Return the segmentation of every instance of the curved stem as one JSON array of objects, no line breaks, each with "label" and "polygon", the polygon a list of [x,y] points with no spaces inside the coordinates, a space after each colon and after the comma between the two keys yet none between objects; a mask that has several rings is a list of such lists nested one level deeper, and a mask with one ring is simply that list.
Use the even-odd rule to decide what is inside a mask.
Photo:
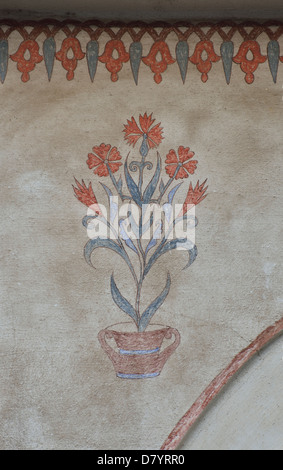
[{"label": "curved stem", "polygon": [[128,196],[124,195],[119,187],[115,177],[114,176],[111,170],[109,163],[106,162],[106,165],[112,182],[114,186],[122,201],[124,201],[126,199],[132,199]]},{"label": "curved stem", "polygon": [[158,203],[159,205],[163,196],[166,192],[169,187],[175,178],[179,170],[182,165],[182,163],[179,163],[177,166],[173,176],[169,179],[163,189],[163,190],[160,194],[157,201]]}]

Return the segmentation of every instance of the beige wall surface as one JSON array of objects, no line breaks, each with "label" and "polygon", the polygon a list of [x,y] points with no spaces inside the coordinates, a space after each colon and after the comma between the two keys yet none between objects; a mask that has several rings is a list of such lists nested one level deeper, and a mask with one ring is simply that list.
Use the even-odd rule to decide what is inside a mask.
[{"label": "beige wall surface", "polygon": [[[158,449],[174,425],[212,379],[246,346],[263,330],[282,317],[282,108],[283,63],[279,65],[277,83],[273,82],[267,61],[259,65],[252,84],[248,85],[239,64],[233,63],[230,85],[226,84],[221,60],[213,63],[206,82],[201,80],[201,73],[192,61],[188,66],[187,79],[183,85],[176,60],[162,75],[162,81],[158,84],[148,66],[142,61],[136,86],[128,61],[118,73],[118,81],[112,81],[104,63],[99,62],[93,83],[84,60],[78,60],[73,80],[68,80],[60,59],[55,61],[52,77],[48,82],[44,61],[37,63],[27,82],[22,81],[17,62],[9,60],[7,77],[0,88],[2,117],[0,138],[1,178],[1,278],[2,306],[1,310],[0,397],[1,412],[0,447],[6,449]],[[85,262],[82,249],[89,239],[81,221],[88,211],[73,195],[74,179],[91,183],[98,202],[108,204],[101,181],[115,191],[110,178],[95,176],[85,163],[92,148],[103,143],[118,147],[124,165],[128,152],[131,160],[140,158],[138,147],[130,147],[125,140],[124,126],[132,116],[137,120],[145,113],[151,114],[163,128],[164,139],[157,145],[162,164],[162,176],[166,182],[165,160],[170,149],[189,146],[198,161],[197,171],[184,181],[175,199],[184,202],[190,181],[194,185],[207,179],[208,195],[195,209],[199,224],[196,229],[197,259],[187,270],[182,270],[188,259],[188,253],[174,250],[159,258],[144,284],[142,302],[143,309],[164,289],[168,270],[171,276],[171,288],[167,298],[154,317],[154,323],[171,326],[180,332],[181,342],[158,377],[135,380],[117,378],[109,359],[100,346],[96,335],[111,324],[127,321],[127,316],[114,304],[110,291],[110,279],[112,272],[123,295],[133,303],[135,294],[131,273],[118,255],[102,247],[93,254],[94,269]],[[9,38],[9,54],[16,54],[23,37],[14,31]],[[148,33],[142,39],[144,57],[149,54],[153,41]],[[172,34],[165,39],[171,54],[175,59],[176,36]],[[89,38],[84,30],[77,35],[84,52]],[[258,40],[262,53],[266,55],[268,37],[264,34]],[[212,39],[215,51],[220,56],[221,38],[215,34]],[[61,30],[56,37],[56,51],[60,50],[65,34]],[[105,33],[99,39],[100,55],[110,37]],[[238,33],[234,36],[235,56],[243,39]],[[193,36],[189,39],[190,57],[199,39]],[[128,52],[132,40],[128,33],[122,39]],[[156,166],[156,148],[148,153],[148,158]],[[43,34],[38,36],[39,54],[43,55]],[[282,387],[282,363],[275,387]],[[218,449],[220,441],[214,440],[211,445]],[[122,166],[116,174],[124,177]],[[282,433],[282,423],[277,423],[278,431]],[[245,391],[237,392],[243,399]]]}]

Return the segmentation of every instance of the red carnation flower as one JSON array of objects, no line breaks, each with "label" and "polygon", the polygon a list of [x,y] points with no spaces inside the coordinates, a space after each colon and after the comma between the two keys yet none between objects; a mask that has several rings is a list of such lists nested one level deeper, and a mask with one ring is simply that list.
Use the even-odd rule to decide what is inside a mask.
[{"label": "red carnation flower", "polygon": [[116,147],[111,148],[110,144],[101,143],[100,146],[93,147],[93,153],[89,153],[87,163],[90,169],[94,169],[94,174],[97,174],[99,176],[108,176],[110,172],[115,173],[119,168],[122,163],[117,160],[121,160],[121,156],[119,152]]},{"label": "red carnation flower", "polygon": [[167,163],[165,169],[168,175],[172,178],[179,179],[188,178],[189,174],[194,174],[197,166],[198,160],[190,160],[194,156],[194,152],[190,151],[190,147],[184,148],[183,146],[179,146],[178,151],[178,157],[174,150],[170,150],[166,157],[165,163]]},{"label": "red carnation flower", "polygon": [[76,188],[73,184],[73,187],[75,195],[79,201],[88,207],[89,207],[96,213],[101,215],[101,211],[98,205],[97,200],[94,194],[91,183],[90,182],[88,188],[82,179],[82,184],[80,184],[75,178],[75,181],[78,187]]},{"label": "red carnation flower", "polygon": [[156,120],[152,118],[152,114],[148,117],[146,112],[143,116],[139,114],[139,120],[140,128],[138,125],[134,117],[131,118],[131,120],[127,120],[127,124],[123,126],[126,128],[122,131],[126,133],[125,134],[124,138],[128,143],[134,147],[138,140],[145,135],[147,136],[147,142],[149,147],[152,148],[157,147],[161,142],[164,137],[162,135],[163,129],[158,122],[154,127],[153,124]]},{"label": "red carnation flower", "polygon": [[190,206],[199,204],[207,195],[205,193],[208,187],[208,186],[204,187],[206,183],[207,179],[200,185],[198,180],[194,189],[191,182],[190,183],[189,189],[182,209],[181,215],[184,215],[190,208]]}]

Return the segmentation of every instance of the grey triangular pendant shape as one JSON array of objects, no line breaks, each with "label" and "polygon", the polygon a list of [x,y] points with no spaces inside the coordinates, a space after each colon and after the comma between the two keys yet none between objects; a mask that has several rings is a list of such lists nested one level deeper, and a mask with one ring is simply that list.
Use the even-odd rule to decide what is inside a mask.
[{"label": "grey triangular pendant shape", "polygon": [[89,73],[92,83],[93,81],[96,73],[98,60],[99,48],[98,42],[94,40],[88,42],[86,50],[86,54],[88,66]]},{"label": "grey triangular pendant shape", "polygon": [[6,77],[8,65],[8,57],[9,59],[8,50],[8,42],[5,38],[4,40],[0,40],[0,78],[2,83],[4,83]]},{"label": "grey triangular pendant shape", "polygon": [[272,40],[268,43],[267,50],[269,67],[273,78],[274,83],[276,83],[277,79],[278,65],[279,65],[280,47],[278,41]]},{"label": "grey triangular pendant shape", "polygon": [[136,85],[138,84],[138,77],[140,64],[142,56],[142,44],[139,42],[133,42],[130,46],[129,52],[130,54],[130,59],[131,67],[133,75]]},{"label": "grey triangular pendant shape", "polygon": [[56,45],[55,41],[53,37],[50,37],[45,40],[43,44],[43,52],[45,64],[49,82],[51,79],[52,74],[53,70],[54,62],[55,59]]},{"label": "grey triangular pendant shape", "polygon": [[185,82],[187,72],[188,64],[189,53],[189,49],[188,45],[186,41],[179,41],[176,46],[176,57],[177,61],[180,71],[183,83]]},{"label": "grey triangular pendant shape", "polygon": [[229,41],[225,42],[223,42],[220,49],[223,65],[225,75],[227,84],[231,83],[230,82],[232,69],[233,58],[234,52],[234,46],[233,42]]}]

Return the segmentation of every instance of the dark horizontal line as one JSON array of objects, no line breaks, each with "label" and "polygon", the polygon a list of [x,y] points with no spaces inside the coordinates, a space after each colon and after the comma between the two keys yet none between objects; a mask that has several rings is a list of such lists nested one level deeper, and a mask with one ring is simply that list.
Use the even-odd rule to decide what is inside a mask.
[{"label": "dark horizontal line", "polygon": [[95,19],[89,19],[84,21],[72,18],[61,20],[56,19],[51,17],[37,20],[29,19],[19,20],[7,17],[0,18],[0,25],[14,26],[15,27],[36,26],[43,25],[41,26],[51,25],[64,27],[66,25],[83,27],[88,26],[95,26],[100,28],[119,27],[128,29],[137,27],[146,28],[159,28],[186,27],[212,27],[216,26],[220,28],[225,27],[255,27],[260,26],[264,28],[280,26],[283,26],[283,21],[279,20],[238,20],[240,21],[226,19],[228,20],[200,21],[192,21],[186,20],[182,21],[178,20],[166,21],[118,21],[114,20],[106,21],[102,21]]}]

